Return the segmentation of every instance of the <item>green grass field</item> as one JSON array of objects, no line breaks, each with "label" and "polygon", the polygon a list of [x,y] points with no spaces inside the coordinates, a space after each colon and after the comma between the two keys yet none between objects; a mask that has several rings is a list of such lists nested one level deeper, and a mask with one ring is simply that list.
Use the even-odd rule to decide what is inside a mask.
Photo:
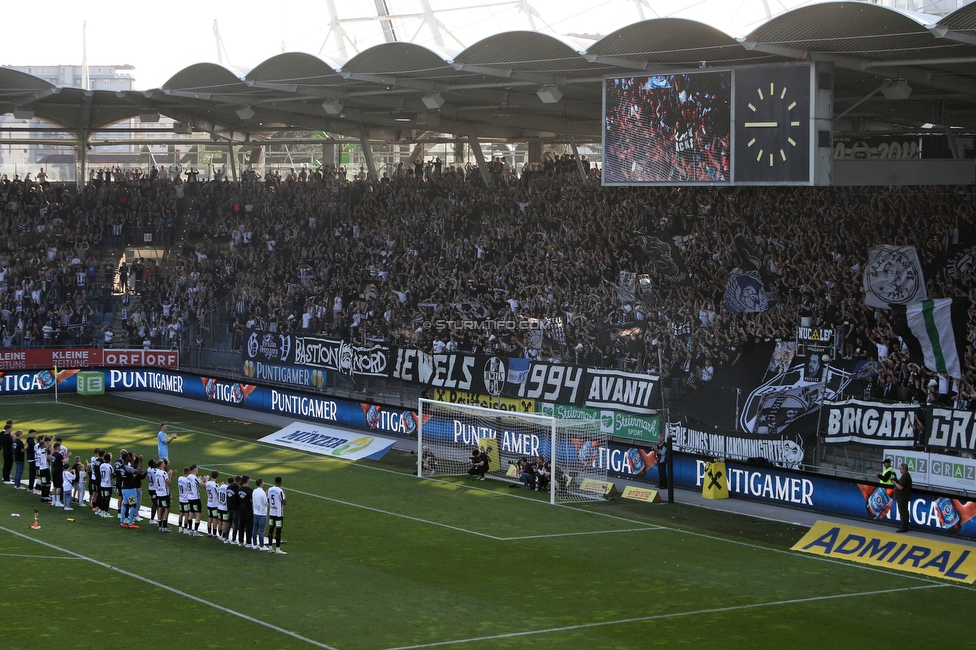
[{"label": "green grass field", "polygon": [[[38,497],[0,485],[0,648],[19,648],[226,647],[373,649],[402,648],[645,648],[654,646],[807,648],[866,647],[884,640],[909,647],[971,647],[974,636],[964,611],[976,606],[976,590],[965,586],[803,555],[787,550],[805,531],[795,527],[684,506],[612,502],[580,507],[557,507],[496,481],[420,480],[413,475],[415,456],[393,451],[381,462],[354,463],[297,453],[253,442],[275,428],[237,420],[115,397],[69,398],[60,401],[0,398],[0,419],[14,418],[17,427],[62,435],[72,454],[87,460],[96,445],[117,452],[121,446],[153,458],[159,421],[181,436],[170,448],[175,467],[191,464],[268,479],[281,474],[288,499],[284,530],[288,555],[278,556],[177,534],[162,535],[153,527],[121,531],[114,520],[40,505]],[[28,530],[33,508],[40,507],[41,530]]]}]

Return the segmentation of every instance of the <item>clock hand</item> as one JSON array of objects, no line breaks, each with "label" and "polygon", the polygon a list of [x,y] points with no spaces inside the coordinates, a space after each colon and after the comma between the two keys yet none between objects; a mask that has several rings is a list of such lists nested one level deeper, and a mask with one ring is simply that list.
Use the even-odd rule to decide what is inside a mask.
[{"label": "clock hand", "polygon": [[774,128],[778,127],[778,122],[745,122],[744,125],[745,128]]}]

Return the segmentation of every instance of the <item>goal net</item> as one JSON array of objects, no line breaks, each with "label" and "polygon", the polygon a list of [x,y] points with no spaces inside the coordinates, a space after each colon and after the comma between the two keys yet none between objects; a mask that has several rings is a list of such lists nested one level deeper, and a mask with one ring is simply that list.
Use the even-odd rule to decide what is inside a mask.
[{"label": "goal net", "polygon": [[563,420],[544,415],[514,413],[506,411],[421,399],[418,408],[418,477],[469,475],[472,466],[471,461],[474,449],[479,449],[489,460],[486,477],[520,483],[519,461],[536,462],[540,456],[548,467],[537,483],[549,492],[551,503],[558,503],[600,500],[605,492],[587,480],[606,481],[608,461],[608,436],[601,432],[599,421]]}]

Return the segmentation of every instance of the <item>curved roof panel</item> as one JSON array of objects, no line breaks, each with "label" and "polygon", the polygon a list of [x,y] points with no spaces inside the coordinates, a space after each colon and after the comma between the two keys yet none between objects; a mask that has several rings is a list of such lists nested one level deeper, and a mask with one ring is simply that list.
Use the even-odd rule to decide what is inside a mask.
[{"label": "curved roof panel", "polygon": [[53,85],[46,81],[27,73],[5,67],[0,67],[0,86],[5,92],[16,91],[32,91],[36,90],[40,91],[54,89]]},{"label": "curved roof panel", "polygon": [[958,30],[972,30],[976,37],[976,3],[970,3],[951,13],[939,20],[938,25]]},{"label": "curved roof panel", "polygon": [[237,93],[246,91],[248,87],[239,77],[225,67],[211,63],[200,63],[189,66],[178,72],[163,85],[163,90],[172,90],[202,93]]},{"label": "curved roof panel", "polygon": [[311,85],[316,86],[331,86],[342,82],[342,78],[330,63],[310,54],[294,52],[281,54],[267,59],[256,67],[246,76],[246,80],[273,83]]},{"label": "curved roof panel", "polygon": [[792,47],[807,51],[824,52],[863,57],[873,60],[928,57],[937,58],[958,56],[958,44],[933,38],[919,15],[861,2],[832,2],[796,8],[772,19],[746,36],[746,41],[770,44],[788,44]]},{"label": "curved roof panel", "polygon": [[383,75],[394,74],[404,75],[413,78],[435,78],[452,76],[455,71],[442,56],[425,47],[410,43],[395,42],[381,44],[364,50],[345,63],[342,68],[342,72]]},{"label": "curved roof panel", "polygon": [[701,61],[706,61],[713,65],[737,62],[757,62],[771,57],[746,50],[732,37],[715,28],[696,21],[677,18],[659,18],[631,24],[604,37],[587,50],[587,55],[617,56],[644,62],[697,65]]},{"label": "curved roof panel", "polygon": [[549,35],[525,31],[515,31],[490,36],[474,44],[463,51],[453,60],[455,64],[499,66],[516,70],[535,71],[556,74],[570,74],[592,69],[579,52],[564,42]]}]

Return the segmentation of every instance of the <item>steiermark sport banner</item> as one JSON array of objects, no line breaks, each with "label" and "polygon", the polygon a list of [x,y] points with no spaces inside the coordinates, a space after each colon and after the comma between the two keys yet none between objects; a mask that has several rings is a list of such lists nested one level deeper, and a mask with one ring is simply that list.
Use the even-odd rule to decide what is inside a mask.
[{"label": "steiermark sport banner", "polygon": [[558,419],[593,421],[600,421],[601,432],[614,437],[629,438],[654,443],[658,443],[660,432],[660,415],[641,416],[605,409],[594,409],[586,407],[548,403],[538,403],[538,410],[540,414],[554,417]]}]

